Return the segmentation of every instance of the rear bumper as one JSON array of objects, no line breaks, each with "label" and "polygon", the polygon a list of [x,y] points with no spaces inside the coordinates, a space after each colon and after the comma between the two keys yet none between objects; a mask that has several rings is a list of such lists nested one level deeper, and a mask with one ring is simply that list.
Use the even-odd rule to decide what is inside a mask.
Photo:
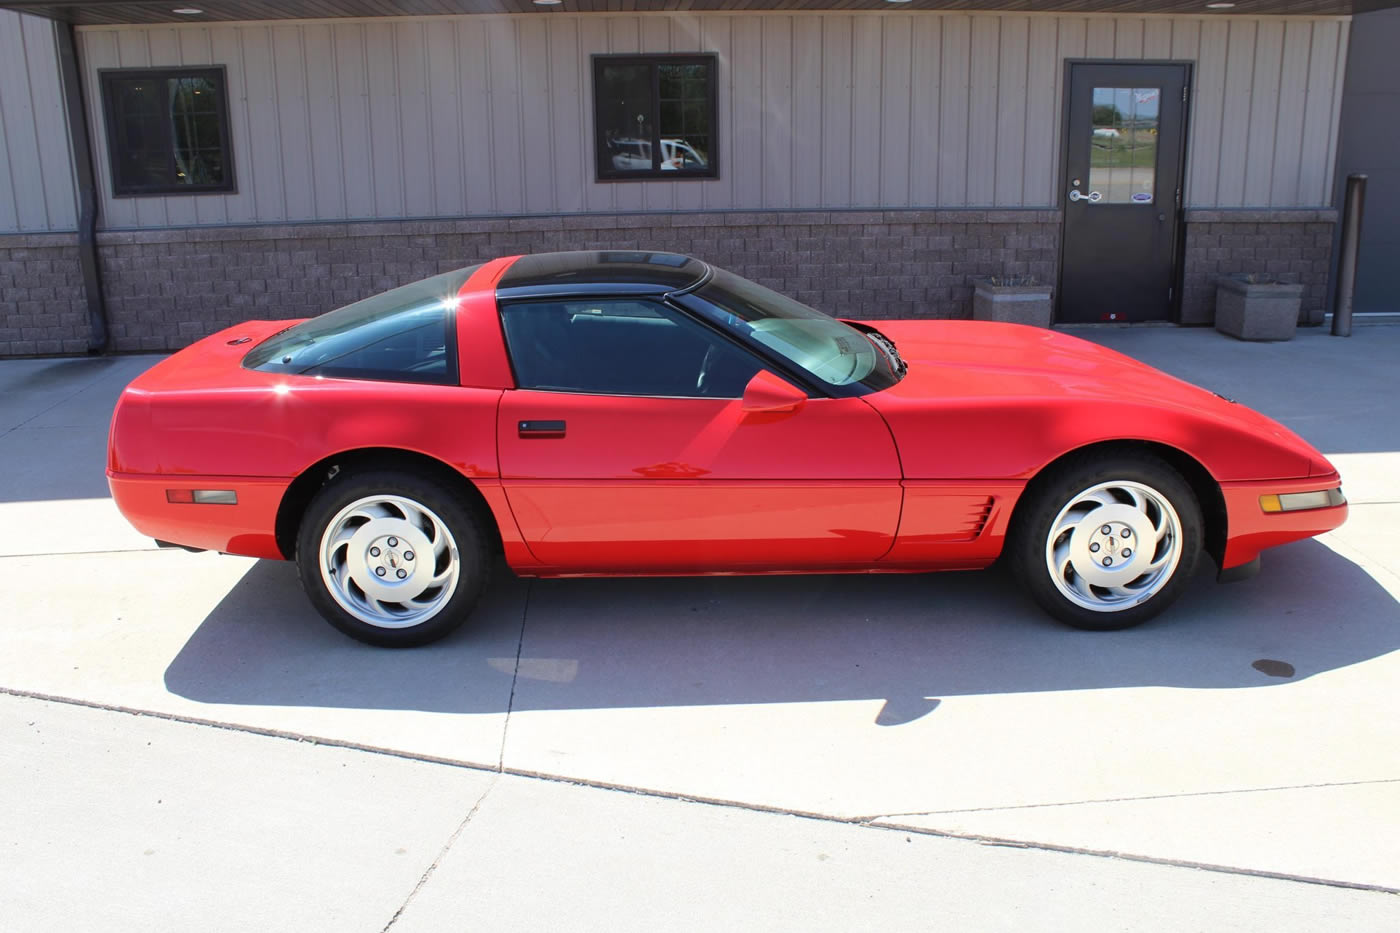
[{"label": "rear bumper", "polygon": [[[265,559],[286,559],[275,541],[276,514],[291,479],[205,476],[132,474],[108,471],[109,486],[119,511],[141,533],[165,543],[193,549],[210,550]],[[173,503],[168,501],[167,490],[233,490],[238,498],[236,504]]]},{"label": "rear bumper", "polygon": [[1337,528],[1347,519],[1348,507],[1345,503],[1335,506],[1284,512],[1265,512],[1260,503],[1261,496],[1323,491],[1340,488],[1340,476],[1333,474],[1305,479],[1221,484],[1227,512],[1228,532],[1224,557],[1221,563],[1222,578],[1237,568],[1244,568],[1259,557],[1260,552],[1268,548],[1318,535]]}]

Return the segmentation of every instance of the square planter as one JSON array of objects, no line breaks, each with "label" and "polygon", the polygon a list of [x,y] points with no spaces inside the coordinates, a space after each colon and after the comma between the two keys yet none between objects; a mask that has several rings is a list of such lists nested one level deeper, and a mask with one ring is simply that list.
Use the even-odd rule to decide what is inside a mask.
[{"label": "square planter", "polygon": [[974,278],[973,315],[974,320],[1010,322],[1048,328],[1052,321],[1052,287],[1048,285],[1022,284],[999,284],[996,279]]},{"label": "square planter", "polygon": [[1218,278],[1215,322],[1216,330],[1243,340],[1276,341],[1292,339],[1296,331],[1304,286],[1300,284],[1286,284],[1249,281],[1249,277],[1240,274]]}]

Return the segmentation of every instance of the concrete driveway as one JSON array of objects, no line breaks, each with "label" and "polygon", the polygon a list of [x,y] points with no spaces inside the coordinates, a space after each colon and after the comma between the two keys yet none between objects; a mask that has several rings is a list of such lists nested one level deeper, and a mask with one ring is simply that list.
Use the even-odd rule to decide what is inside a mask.
[{"label": "concrete driveway", "polygon": [[1400,733],[1394,688],[1400,673],[1400,327],[1366,326],[1348,341],[1305,330],[1289,344],[1244,344],[1203,329],[1141,328],[1073,330],[1271,414],[1309,438],[1340,466],[1353,513],[1337,533],[1269,552],[1257,579],[1221,587],[1205,572],[1177,607],[1153,624],[1118,634],[1079,633],[1050,623],[1000,574],[524,582],[502,572],[471,626],[436,646],[402,653],[372,649],[341,637],[308,608],[289,564],[154,549],[114,512],[103,477],[106,424],[117,392],[154,357],[0,362],[0,569],[6,582],[0,644],[0,811],[0,917],[21,918],[15,929],[225,928],[438,929],[478,920],[509,928],[927,928],[932,916],[978,928],[1393,929],[1400,925]]}]

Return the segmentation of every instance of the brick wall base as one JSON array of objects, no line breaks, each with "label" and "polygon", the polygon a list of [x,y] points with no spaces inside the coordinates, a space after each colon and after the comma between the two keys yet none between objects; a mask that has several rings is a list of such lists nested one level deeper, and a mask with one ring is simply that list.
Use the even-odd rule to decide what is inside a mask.
[{"label": "brick wall base", "polygon": [[649,249],[686,253],[746,276],[837,316],[872,318],[932,318],[971,317],[972,277],[994,274],[1026,274],[1053,282],[1057,271],[1061,213],[1051,210],[952,210],[924,211],[733,213],[650,215],[590,215],[449,221],[408,221],[180,229],[98,234],[114,350],[174,350],[214,331],[245,320],[308,317],[419,278],[504,255],[570,249]]},{"label": "brick wall base", "polygon": [[[309,317],[416,279],[504,255],[567,249],[655,249],[691,254],[767,285],[836,316],[867,318],[970,318],[973,277],[1018,274],[1053,283],[1057,279],[1062,215],[1058,210],[901,210],[589,215],[432,221],[359,222],[105,232],[98,239],[114,351],[175,350],[207,334],[245,320]],[[1332,231],[1338,218],[1332,210],[1187,210],[1182,324],[1210,324],[1214,319],[1215,279],[1228,273],[1266,273],[1304,286],[1303,313],[1319,312],[1326,304]],[[0,235],[0,357],[85,352],[87,326],[75,234]]]},{"label": "brick wall base", "polygon": [[87,311],[78,257],[76,233],[0,235],[0,357],[9,357],[86,352],[88,345]]},{"label": "brick wall base", "polygon": [[1326,306],[1332,238],[1338,212],[1331,210],[1187,210],[1185,260],[1180,324],[1209,324],[1214,322],[1217,278],[1234,273],[1268,274],[1284,283],[1305,285],[1301,308],[1304,320],[1311,314],[1319,321]]}]

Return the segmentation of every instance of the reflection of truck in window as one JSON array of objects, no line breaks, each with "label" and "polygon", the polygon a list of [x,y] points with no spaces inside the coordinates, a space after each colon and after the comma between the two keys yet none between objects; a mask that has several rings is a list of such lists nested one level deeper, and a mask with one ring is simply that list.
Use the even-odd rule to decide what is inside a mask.
[{"label": "reflection of truck in window", "polygon": [[[618,138],[608,142],[612,152],[612,165],[615,170],[626,171],[651,170],[652,166],[652,148],[650,140],[631,138]],[[682,138],[664,138],[660,140],[661,158],[660,166],[661,170],[702,169],[707,167],[707,160]]]}]

